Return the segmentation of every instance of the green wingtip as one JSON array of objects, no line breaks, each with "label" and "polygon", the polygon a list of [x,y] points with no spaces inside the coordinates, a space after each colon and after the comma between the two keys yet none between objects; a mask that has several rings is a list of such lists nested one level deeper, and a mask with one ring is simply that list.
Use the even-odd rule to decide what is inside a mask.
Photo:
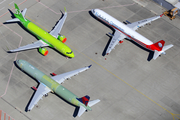
[{"label": "green wingtip", "polygon": [[67,12],[66,9],[66,7],[64,7],[65,12]]}]

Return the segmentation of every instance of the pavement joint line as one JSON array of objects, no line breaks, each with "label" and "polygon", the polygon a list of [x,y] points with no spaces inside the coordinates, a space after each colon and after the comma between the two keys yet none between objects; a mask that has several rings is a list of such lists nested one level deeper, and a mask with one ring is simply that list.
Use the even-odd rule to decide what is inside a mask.
[{"label": "pavement joint line", "polygon": [[[6,12],[0,16],[0,19],[2,17],[8,13],[10,12],[8,11]],[[25,0],[19,4],[18,3],[19,6],[28,0]],[[9,10],[12,10],[16,8],[13,7],[13,8]]]},{"label": "pavement joint line", "polygon": [[[12,74],[14,67],[14,62],[11,70],[10,73],[10,74],[6,87],[4,94],[0,96],[1,99],[4,95],[6,95],[7,90],[9,85],[9,83],[11,79]],[[20,37],[20,40],[18,48],[19,47],[20,47],[22,40],[22,36],[21,36],[17,33],[2,23],[0,21],[0,24],[7,28],[8,29],[15,34]],[[0,18],[7,14],[8,12],[9,14],[9,11],[0,16]],[[14,61],[17,59],[18,51],[15,56]],[[20,5],[27,1],[28,0],[25,0],[18,5]],[[13,7],[13,9],[14,9],[14,8]],[[11,8],[11,10],[12,10],[12,9]]]},{"label": "pavement joint line", "polygon": [[[5,91],[3,95],[0,96],[0,98],[4,96],[5,95],[6,95],[7,90],[9,85],[9,83],[11,79],[12,74],[14,67],[14,62],[11,70],[10,73],[10,74],[7,85],[6,84],[6,88]],[[18,48],[19,47],[20,47],[22,40],[22,36],[21,36],[17,33],[2,23],[0,21],[0,24],[7,28],[8,29],[15,34],[20,37],[20,40]],[[17,59],[18,51],[15,56],[14,61]]]},{"label": "pavement joint line", "polygon": [[[6,95],[8,87],[9,87],[9,85],[13,71],[15,65],[14,64],[13,62],[12,68],[10,72],[9,79],[8,80],[4,94],[0,96],[1,100],[3,96]],[[2,23],[0,21],[1,26],[2,25],[8,29],[15,34],[20,37],[20,40],[18,48],[19,47],[20,47],[22,40],[22,36],[17,33]],[[9,11],[0,16],[0,18],[7,14],[8,12],[9,14]],[[14,61],[17,59],[18,51],[15,56]],[[28,0],[25,0],[19,4],[17,5],[20,5],[27,1]],[[10,9],[12,10],[15,8]],[[27,117],[26,114],[25,116]],[[21,111],[21,113],[22,113],[22,112]],[[23,113],[23,115],[24,115],[24,114]],[[14,119],[13,118],[13,120],[14,120]]]},{"label": "pavement joint line", "polygon": [[2,0],[4,1],[0,2],[0,4],[1,4],[7,0]]},{"label": "pavement joint line", "polygon": [[[117,78],[129,86],[142,95],[157,105],[172,115],[173,119],[174,120],[175,120],[174,117],[177,117],[175,118],[180,119],[178,116],[180,116],[180,114],[175,114],[169,111],[165,108],[150,98],[134,87],[122,79],[120,78],[116,75],[101,65],[97,62],[91,58],[89,57],[85,54],[81,52],[80,51],[81,54],[85,56],[85,57],[89,59],[102,68]],[[74,49],[79,52],[76,48],[73,47],[73,49]],[[70,46],[72,47],[71,44]]]},{"label": "pavement joint line", "polygon": [[[115,6],[103,7],[98,9],[107,9],[111,8],[120,7],[130,6],[136,4],[135,2],[131,4],[119,5]],[[51,11],[55,13],[56,14],[61,14],[61,12],[58,13],[53,10],[52,9],[41,2],[37,0],[35,0],[43,6],[47,8]],[[81,12],[85,11],[89,11],[92,9],[87,9],[83,10],[74,11],[66,12],[68,13]],[[140,0],[138,0],[138,1],[139,1]]]},{"label": "pavement joint line", "polygon": [[[101,65],[91,58],[86,55],[75,48],[71,45],[70,46],[72,47],[77,51],[83,55],[87,58],[91,60],[92,61],[105,70],[120,80],[129,86],[142,95],[157,105],[172,115],[173,119],[174,120],[175,120],[174,117],[178,118],[179,120],[180,118],[177,116],[180,116],[180,114],[175,114],[169,111],[165,108],[150,98],[144,94],[134,87],[122,79],[120,78],[116,75]],[[40,2],[39,2],[36,0],[36,1],[47,8],[51,11],[57,14],[60,14],[58,13],[57,13],[51,9],[47,6]],[[74,11],[76,12],[89,11],[89,8],[88,10]],[[108,9],[109,8],[114,8],[112,7],[103,7]],[[130,5],[133,5],[135,4],[135,2],[132,4]],[[125,5],[123,6],[127,6],[129,5]],[[140,0],[136,0],[138,1]],[[74,12],[73,10],[72,12]]]},{"label": "pavement joint line", "polygon": [[[176,114],[172,113],[157,103],[147,96],[138,90],[134,87],[130,85],[130,84],[123,80],[113,73],[98,63],[94,60],[89,57],[85,54],[81,52],[82,56],[83,55],[92,61],[105,70],[120,80],[135,90],[141,94],[145,97],[147,98],[154,103],[165,110],[166,111],[172,115],[173,119],[174,120],[174,116],[175,117],[179,119],[178,116],[180,116],[180,114]],[[12,30],[11,31],[13,32],[20,37],[21,36]],[[4,14],[0,16],[0,18],[6,14],[9,12],[4,13]],[[16,60],[18,53],[17,51],[15,58],[15,60]],[[20,45],[22,40],[22,36],[19,44],[20,47]],[[13,71],[14,65],[13,63],[12,70],[10,71]],[[80,11],[75,11],[78,12],[82,12],[82,10]],[[11,29],[7,27],[7,26],[5,27],[9,29]],[[12,77],[9,77],[9,81],[10,79]],[[26,1],[28,0],[25,0],[23,3]],[[2,97],[1,95],[0,99]],[[3,25],[2,22],[1,24]],[[76,50],[78,51],[77,48]],[[132,3],[131,5],[133,5]],[[74,12],[73,10],[72,12]]]},{"label": "pavement joint line", "polygon": [[8,3],[10,4],[14,3],[14,1],[10,2],[12,3]]}]

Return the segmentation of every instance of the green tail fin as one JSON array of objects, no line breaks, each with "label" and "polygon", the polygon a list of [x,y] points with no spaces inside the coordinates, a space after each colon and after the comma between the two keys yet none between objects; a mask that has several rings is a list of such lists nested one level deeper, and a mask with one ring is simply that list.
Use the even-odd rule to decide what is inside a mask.
[{"label": "green tail fin", "polygon": [[14,5],[16,10],[16,14],[17,14],[21,17],[23,18],[22,14],[19,8],[15,2]]}]

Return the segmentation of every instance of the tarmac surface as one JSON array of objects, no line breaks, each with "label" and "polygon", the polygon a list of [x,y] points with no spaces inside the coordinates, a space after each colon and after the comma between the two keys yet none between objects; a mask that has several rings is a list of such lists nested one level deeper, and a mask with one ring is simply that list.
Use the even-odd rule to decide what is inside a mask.
[{"label": "tarmac surface", "polygon": [[[102,56],[108,43],[112,39],[106,34],[114,32],[109,28],[94,18],[89,12],[92,9],[99,8],[116,18],[122,22],[126,20],[133,22],[155,16],[155,14],[159,15],[166,10],[151,0],[91,0],[87,1],[79,0],[55,0],[51,1],[47,0],[2,0],[0,4],[0,55],[0,110],[2,110],[16,120],[55,120],[59,119],[68,120],[72,120],[76,119],[81,120],[157,120],[178,120],[180,117],[180,66],[179,62],[180,58],[180,18],[178,17],[171,21],[168,17],[164,16],[160,19],[154,21],[151,25],[147,25],[142,28],[138,29],[138,32],[149,39],[154,42],[161,40],[165,40],[165,45],[174,44],[173,48],[167,50],[166,55],[163,55],[155,60],[149,60],[149,56],[150,52],[130,41],[126,40],[121,44],[116,46],[108,56]],[[43,97],[33,109],[27,112],[25,110],[30,100],[33,96],[34,92],[30,87],[39,85],[36,81],[20,70],[13,64],[16,59],[24,59],[36,67],[43,72],[48,75],[53,72],[59,74],[80,68],[92,64],[91,69],[71,78],[70,80],[66,80],[62,85],[80,97],[87,95],[91,96],[91,100],[98,99],[102,101],[92,107],[92,111],[85,112],[81,117],[75,117],[76,113],[76,107],[71,105],[63,100],[55,94],[49,93],[48,97]],[[13,49],[37,41],[35,37],[26,31],[18,23],[2,24],[7,20],[11,19],[11,15],[7,9],[11,9],[15,12],[13,2],[18,4],[20,9],[28,8],[26,18],[38,25],[46,31],[50,31],[59,19],[64,11],[64,7],[66,7],[68,14],[67,18],[60,34],[67,36],[67,44],[73,51],[76,57],[72,59],[67,59],[63,56],[51,48],[47,48],[50,53],[46,56],[42,56],[36,49],[14,53],[7,53],[7,49]]]}]

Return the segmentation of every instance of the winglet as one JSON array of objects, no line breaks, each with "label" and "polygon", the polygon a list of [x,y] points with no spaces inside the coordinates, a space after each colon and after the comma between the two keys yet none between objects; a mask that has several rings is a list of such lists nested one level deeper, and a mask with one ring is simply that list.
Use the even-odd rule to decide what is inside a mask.
[{"label": "winglet", "polygon": [[88,66],[89,69],[92,65],[89,65],[91,66]]},{"label": "winglet", "polygon": [[161,17],[165,14],[161,14],[160,17]]},{"label": "winglet", "polygon": [[66,8],[67,7],[64,7],[65,13],[67,13]]}]

